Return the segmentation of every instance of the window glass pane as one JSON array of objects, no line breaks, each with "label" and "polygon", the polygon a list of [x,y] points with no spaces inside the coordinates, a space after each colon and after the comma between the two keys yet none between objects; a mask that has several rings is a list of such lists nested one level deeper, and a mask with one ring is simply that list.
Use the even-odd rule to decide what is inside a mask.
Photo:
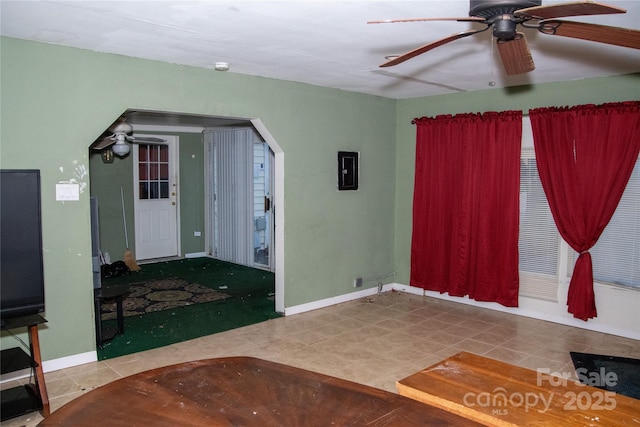
[{"label": "window glass pane", "polygon": [[160,162],[168,162],[168,147],[165,145],[161,145],[159,146],[160,155],[160,159],[159,157]]},{"label": "window glass pane", "polygon": [[146,163],[139,163],[139,179],[142,180],[147,180],[148,178],[148,164]]},{"label": "window glass pane", "polygon": [[160,166],[160,172],[159,179],[164,180],[168,180],[169,176],[168,168],[168,164],[164,163],[162,163],[158,166]]},{"label": "window glass pane", "polygon": [[149,198],[152,199],[157,199],[159,198],[159,194],[158,183],[156,182],[150,182],[149,185]]},{"label": "window glass pane", "polygon": [[168,182],[160,182],[160,198],[165,199],[167,199],[169,196],[169,187]]},{"label": "window glass pane", "polygon": [[145,182],[140,182],[139,185],[139,198],[142,199],[147,199],[149,198],[148,191],[148,184]]},{"label": "window glass pane", "polygon": [[[595,245],[590,251],[592,256],[594,280],[600,282],[617,284],[627,286],[640,287],[640,162],[638,160],[620,202],[612,218]],[[574,263],[577,258],[578,254],[572,250]]]},{"label": "window glass pane", "polygon": [[142,161],[147,161],[148,159],[148,145],[141,144],[139,147],[139,160]]},{"label": "window glass pane", "polygon": [[521,158],[520,210],[519,262],[519,271],[552,275],[557,275],[558,265],[558,254],[559,236],[539,178],[535,158]]},{"label": "window glass pane", "polygon": [[148,155],[149,162],[157,162],[158,157],[157,152],[157,147],[154,145],[147,145],[148,149],[149,157]]},{"label": "window glass pane", "polygon": [[158,165],[156,164],[150,164],[150,174],[149,179],[152,180],[156,180],[159,178],[158,171]]}]

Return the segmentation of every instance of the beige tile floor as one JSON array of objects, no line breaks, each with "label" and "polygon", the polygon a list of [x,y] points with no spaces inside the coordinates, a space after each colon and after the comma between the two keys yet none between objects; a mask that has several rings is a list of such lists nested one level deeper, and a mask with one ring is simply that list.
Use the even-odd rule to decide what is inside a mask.
[{"label": "beige tile floor", "polygon": [[[531,369],[546,368],[554,372],[574,372],[568,351],[574,351],[630,357],[640,356],[640,341],[610,335],[441,300],[396,292],[382,294],[314,311],[273,320],[144,352],[47,373],[45,377],[52,410],[97,387],[119,378],[157,367],[199,359],[241,355],[257,357],[324,373],[395,392],[396,381],[461,351],[468,351]],[[3,426],[35,426],[41,419],[38,412],[6,421]]]}]

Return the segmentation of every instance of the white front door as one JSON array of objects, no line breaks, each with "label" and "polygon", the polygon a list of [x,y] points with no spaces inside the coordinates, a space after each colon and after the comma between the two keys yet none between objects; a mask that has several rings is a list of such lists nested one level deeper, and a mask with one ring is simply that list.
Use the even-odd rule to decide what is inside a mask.
[{"label": "white front door", "polygon": [[177,154],[178,136],[161,135],[160,138],[166,139],[166,144],[157,145],[147,144],[133,144],[134,186],[135,242],[135,253],[138,260],[171,257],[179,255],[178,244],[178,201],[177,170]]}]

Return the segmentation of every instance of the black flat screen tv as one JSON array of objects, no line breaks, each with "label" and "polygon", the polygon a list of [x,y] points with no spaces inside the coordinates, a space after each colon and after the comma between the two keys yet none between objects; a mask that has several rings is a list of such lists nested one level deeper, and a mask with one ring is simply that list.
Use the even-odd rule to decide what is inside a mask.
[{"label": "black flat screen tv", "polygon": [[0,286],[0,317],[3,319],[40,313],[45,309],[42,241],[40,170],[14,170],[2,169],[0,173]]}]

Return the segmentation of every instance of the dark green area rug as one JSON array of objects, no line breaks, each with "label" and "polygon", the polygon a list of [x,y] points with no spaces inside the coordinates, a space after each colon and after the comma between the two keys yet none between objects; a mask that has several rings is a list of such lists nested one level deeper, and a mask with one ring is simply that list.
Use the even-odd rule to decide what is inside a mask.
[{"label": "dark green area rug", "polygon": [[[273,273],[208,258],[188,259],[141,265],[141,270],[122,277],[106,279],[103,284],[113,284],[150,282],[170,278],[179,278],[186,282],[198,284],[225,294],[227,298],[211,302],[206,302],[170,308],[140,315],[125,317],[125,333],[121,336],[117,336],[98,349],[98,359],[102,360],[151,349],[264,321],[281,316],[275,310],[273,298],[275,287],[275,277]],[[105,325],[115,324],[115,320],[106,320]]]},{"label": "dark green area rug", "polygon": [[[183,279],[175,277],[130,284],[130,290],[123,302],[123,317],[140,315],[148,313],[225,299],[231,297],[227,294],[195,283],[190,283]],[[105,320],[117,318],[116,299],[103,300],[102,307],[102,319]]]}]

